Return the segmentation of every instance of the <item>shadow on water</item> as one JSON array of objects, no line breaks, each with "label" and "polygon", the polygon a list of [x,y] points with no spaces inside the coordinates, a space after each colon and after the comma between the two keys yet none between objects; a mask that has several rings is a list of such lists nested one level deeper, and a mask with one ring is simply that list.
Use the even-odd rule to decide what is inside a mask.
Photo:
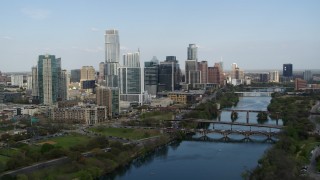
[{"label": "shadow on water", "polygon": [[122,166],[117,169],[112,173],[111,174],[107,174],[99,178],[99,179],[104,180],[112,180],[118,178],[120,178],[131,171],[131,170],[147,166],[155,160],[155,158],[166,159],[170,148],[175,151],[180,145],[181,141],[174,141],[167,145],[159,147],[152,151],[142,156],[140,156],[132,161],[132,162],[124,166]]}]

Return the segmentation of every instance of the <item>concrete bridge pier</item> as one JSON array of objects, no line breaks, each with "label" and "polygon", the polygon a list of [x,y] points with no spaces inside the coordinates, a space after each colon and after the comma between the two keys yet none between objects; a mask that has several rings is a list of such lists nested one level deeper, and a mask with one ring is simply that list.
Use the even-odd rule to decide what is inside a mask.
[{"label": "concrete bridge pier", "polygon": [[248,124],[249,122],[249,111],[247,111],[246,118]]}]

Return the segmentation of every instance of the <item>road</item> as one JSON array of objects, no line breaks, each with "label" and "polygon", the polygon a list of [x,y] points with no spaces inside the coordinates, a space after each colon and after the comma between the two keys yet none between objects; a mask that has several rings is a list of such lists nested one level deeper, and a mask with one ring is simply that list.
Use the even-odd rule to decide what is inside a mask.
[{"label": "road", "polygon": [[[315,158],[320,155],[320,147],[318,146],[313,150],[312,151],[312,155],[310,160],[310,164],[308,169],[307,171],[309,176],[314,179],[320,179],[320,174],[317,172],[316,167],[316,163]],[[316,127],[315,128],[314,133],[316,133],[320,134],[320,125],[317,121],[317,118],[320,118],[320,116],[318,115],[310,115],[309,118],[310,121],[314,123]],[[320,101],[316,101],[318,102],[312,107],[311,112],[318,112],[318,110],[320,107]]]}]

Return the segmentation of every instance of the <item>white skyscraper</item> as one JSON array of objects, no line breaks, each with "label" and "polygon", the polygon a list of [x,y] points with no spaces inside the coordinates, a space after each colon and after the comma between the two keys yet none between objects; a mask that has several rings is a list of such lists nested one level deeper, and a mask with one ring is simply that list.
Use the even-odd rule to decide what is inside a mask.
[{"label": "white skyscraper", "polygon": [[189,44],[188,51],[188,60],[198,60],[198,55],[197,57],[198,52],[197,54],[198,48],[196,45],[197,44]]},{"label": "white skyscraper", "polygon": [[269,72],[269,81],[272,82],[279,82],[279,71],[273,71]]},{"label": "white skyscraper", "polygon": [[20,86],[18,87],[23,87],[23,75],[11,75],[11,85]]},{"label": "white skyscraper", "polygon": [[120,51],[119,37],[118,30],[107,30],[105,36],[105,64],[104,73],[107,87],[118,87],[118,80],[119,82],[118,74]]}]

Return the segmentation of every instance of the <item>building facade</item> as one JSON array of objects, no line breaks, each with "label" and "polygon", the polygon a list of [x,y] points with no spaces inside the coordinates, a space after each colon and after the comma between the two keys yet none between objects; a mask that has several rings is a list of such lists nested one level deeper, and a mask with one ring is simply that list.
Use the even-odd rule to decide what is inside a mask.
[{"label": "building facade", "polygon": [[51,105],[57,102],[58,98],[59,88],[60,87],[59,82],[59,77],[61,74],[61,59],[59,58],[56,59],[54,55],[50,55],[46,54],[48,55],[40,55],[39,57],[37,69],[38,83],[39,102],[45,105]]},{"label": "building facade", "polygon": [[120,67],[119,63],[120,57],[120,46],[118,30],[113,29],[111,30],[106,30],[105,37],[105,58],[104,73],[106,82],[106,86],[111,87],[118,87],[119,80],[118,69]]},{"label": "building facade", "polygon": [[157,93],[158,81],[159,62],[155,56],[154,56],[152,60],[148,62],[145,62],[144,73],[144,84],[145,89],[144,90],[148,92],[151,96],[155,97]]},{"label": "building facade", "polygon": [[180,87],[179,83],[181,82],[181,71],[179,66],[178,61],[175,56],[167,56],[165,61],[164,62],[160,62],[159,69],[159,77],[158,92],[165,91],[171,91],[178,90]]},{"label": "building facade", "polygon": [[272,82],[276,82],[276,83],[280,82],[279,73],[279,71],[272,71],[270,72],[269,73],[269,81]]},{"label": "building facade", "polygon": [[23,83],[24,85],[23,80],[23,75],[11,75],[11,85],[22,87],[23,87]]},{"label": "building facade", "polygon": [[81,76],[81,70],[79,69],[73,69],[72,71],[71,69],[71,74],[70,81],[73,82],[80,82]]},{"label": "building facade", "polygon": [[119,100],[120,102],[119,93],[119,89],[117,88],[110,88],[101,86],[96,89],[96,101],[98,106],[105,106],[107,109],[107,116],[109,117],[113,117],[119,114],[119,104],[120,106]]},{"label": "building facade", "polygon": [[201,76],[200,83],[204,84],[208,83],[208,65],[207,61],[200,61],[202,62],[198,62],[198,69],[201,73]]},{"label": "building facade", "polygon": [[286,77],[292,77],[293,73],[293,68],[292,64],[283,64],[283,76]]}]

